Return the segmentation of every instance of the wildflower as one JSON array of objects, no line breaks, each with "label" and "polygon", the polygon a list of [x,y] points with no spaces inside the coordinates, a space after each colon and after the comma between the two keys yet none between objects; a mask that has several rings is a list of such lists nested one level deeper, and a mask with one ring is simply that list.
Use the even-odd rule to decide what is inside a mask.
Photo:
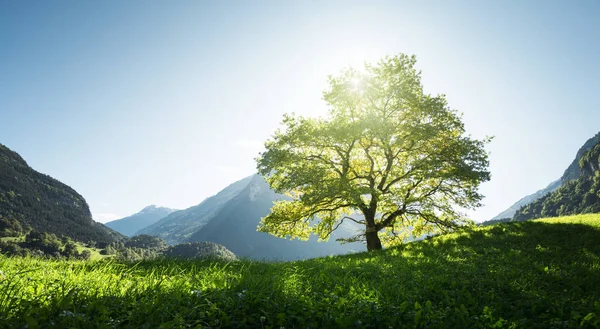
[{"label": "wildflower", "polygon": [[191,293],[193,295],[199,296],[203,293],[201,291],[197,290],[192,290]]},{"label": "wildflower", "polygon": [[266,319],[266,317],[265,316],[261,316],[260,319],[261,323],[263,323]]}]

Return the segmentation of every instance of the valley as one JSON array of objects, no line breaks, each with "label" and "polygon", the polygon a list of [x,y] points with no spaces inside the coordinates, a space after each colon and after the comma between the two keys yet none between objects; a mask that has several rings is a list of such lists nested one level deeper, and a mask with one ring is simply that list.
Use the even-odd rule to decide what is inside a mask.
[{"label": "valley", "polygon": [[600,1],[332,1],[47,1],[2,1],[0,16],[0,329],[423,329],[446,328],[545,329],[600,329],[600,100]]}]

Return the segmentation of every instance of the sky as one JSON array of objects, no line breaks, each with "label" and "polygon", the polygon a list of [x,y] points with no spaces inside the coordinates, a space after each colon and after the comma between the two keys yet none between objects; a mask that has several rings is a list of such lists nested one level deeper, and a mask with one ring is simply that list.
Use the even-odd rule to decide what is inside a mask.
[{"label": "sky", "polygon": [[415,54],[426,93],[446,94],[450,107],[462,112],[467,132],[476,138],[495,136],[489,145],[491,180],[481,186],[484,206],[469,214],[477,221],[488,220],[520,199],[559,178],[575,156],[578,147],[600,130],[600,2],[594,1],[260,1],[0,1],[0,142],[20,154],[30,166],[71,186],[86,198],[95,220],[105,222],[130,215],[151,204],[181,209],[195,205],[230,184],[255,172],[255,160],[264,142],[280,125],[284,112],[313,117],[326,114],[326,105],[321,98],[328,77],[346,68],[400,53]]}]

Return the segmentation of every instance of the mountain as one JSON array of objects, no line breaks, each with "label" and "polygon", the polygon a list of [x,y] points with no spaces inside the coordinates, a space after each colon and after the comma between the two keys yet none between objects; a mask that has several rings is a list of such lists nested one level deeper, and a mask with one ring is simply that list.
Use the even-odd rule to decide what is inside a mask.
[{"label": "mountain", "polygon": [[155,223],[145,228],[138,231],[135,235],[144,234],[159,236],[169,244],[174,244],[186,242],[189,237],[198,230],[216,215],[227,203],[244,189],[248,185],[252,178],[252,176],[243,179],[230,185],[215,195],[208,198],[199,204],[184,210],[176,211]]},{"label": "mountain", "polygon": [[511,219],[520,208],[527,205],[536,200],[541,198],[546,195],[557,190],[561,186],[566,183],[577,179],[582,174],[579,165],[579,161],[585,152],[589,150],[600,141],[600,132],[593,137],[587,140],[578,151],[575,158],[563,174],[560,179],[558,179],[549,184],[546,188],[540,190],[530,195],[524,197],[499,214],[492,218],[490,222],[503,221],[507,221]]},{"label": "mountain", "polygon": [[572,215],[586,213],[600,213],[600,142],[599,142],[579,157],[577,169],[578,177],[563,184],[555,191],[546,195],[519,209],[512,220],[519,221],[544,217],[552,217]]},{"label": "mountain", "polygon": [[146,207],[137,213],[127,217],[105,223],[106,226],[124,235],[132,237],[137,231],[155,223],[159,220],[167,216],[177,210],[164,207],[158,207],[154,205],[151,205]]},{"label": "mountain", "polygon": [[155,235],[159,236],[169,243],[194,242],[207,241],[221,244],[238,256],[256,259],[268,259],[289,260],[309,258],[334,254],[338,254],[365,250],[364,244],[354,243],[341,245],[334,240],[339,237],[349,237],[355,235],[354,226],[344,224],[334,233],[329,242],[318,242],[315,236],[307,241],[289,240],[277,238],[266,233],[256,231],[260,219],[268,214],[274,201],[286,197],[272,191],[262,177],[258,175],[253,175],[232,184],[214,196],[207,199],[200,204],[185,210],[175,212],[170,215],[138,233]]},{"label": "mountain", "polygon": [[353,251],[362,251],[366,248],[359,243],[341,245],[334,240],[339,237],[350,237],[356,234],[352,225],[343,225],[335,231],[329,242],[318,242],[316,236],[306,241],[281,239],[263,232],[258,232],[256,229],[260,219],[268,214],[274,200],[280,200],[285,197],[272,191],[268,185],[260,175],[254,175],[246,187],[227,204],[216,216],[190,237],[187,241],[209,241],[226,246],[230,250],[238,256],[253,258],[278,259],[291,260],[346,253]]},{"label": "mountain", "polygon": [[549,184],[546,188],[540,190],[530,195],[525,196],[505,210],[496,216],[492,218],[489,222],[502,221],[506,221],[512,218],[517,211],[522,207],[540,198],[549,193],[554,191],[561,186],[561,181],[562,180],[558,179]]},{"label": "mountain", "polygon": [[19,228],[24,229],[28,227],[40,232],[54,233],[58,236],[67,236],[77,241],[85,242],[94,241],[100,243],[108,243],[121,240],[125,237],[93,220],[88,206],[84,198],[73,189],[48,175],[42,174],[29,167],[23,158],[5,146],[0,143],[0,231],[10,227],[16,234]]}]

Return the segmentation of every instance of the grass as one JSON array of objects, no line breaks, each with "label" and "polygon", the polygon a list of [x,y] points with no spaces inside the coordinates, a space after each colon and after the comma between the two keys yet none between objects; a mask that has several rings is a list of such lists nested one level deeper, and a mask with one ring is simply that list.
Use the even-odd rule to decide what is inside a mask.
[{"label": "grass", "polygon": [[[101,260],[101,259],[113,257],[115,255],[104,255],[100,254],[100,249],[88,247],[80,242],[74,241],[78,252],[80,253],[86,250],[90,251],[90,260]],[[20,236],[8,237],[0,237],[0,242],[24,242],[26,237],[24,234]]]},{"label": "grass", "polygon": [[130,264],[108,259],[93,261],[48,260],[0,257],[0,328],[180,328],[425,328],[598,328],[600,324],[600,215],[586,215],[491,226],[436,237],[379,252],[321,258],[303,261],[275,263],[244,261],[233,262],[156,260]]},{"label": "grass", "polygon": [[24,236],[20,236],[18,237],[0,237],[0,241],[5,242],[23,242],[24,240]]},{"label": "grass", "polygon": [[77,252],[80,253],[86,250],[90,251],[90,259],[91,261],[114,257],[114,255],[104,255],[100,254],[100,249],[95,248],[91,248],[79,243],[77,243]]}]

